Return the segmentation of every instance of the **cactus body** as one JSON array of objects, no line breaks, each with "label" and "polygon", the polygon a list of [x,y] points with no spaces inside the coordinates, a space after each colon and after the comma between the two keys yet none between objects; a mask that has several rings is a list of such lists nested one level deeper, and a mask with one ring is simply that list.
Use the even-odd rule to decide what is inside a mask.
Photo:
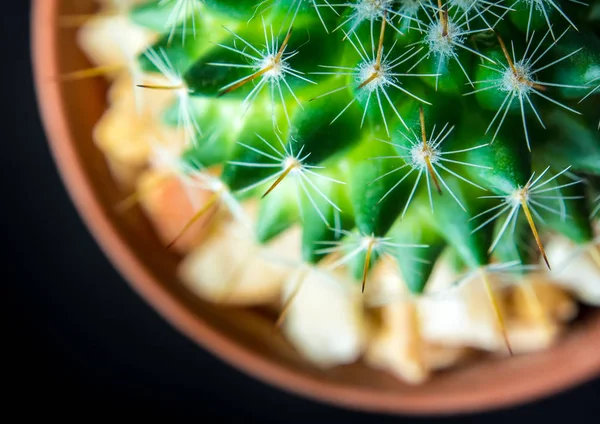
[{"label": "cactus body", "polygon": [[469,273],[511,269],[522,274],[541,260],[550,268],[543,246],[549,234],[560,233],[582,247],[594,249],[593,223],[598,219],[600,162],[600,40],[597,29],[598,2],[588,7],[577,2],[540,0],[495,1],[471,0],[355,0],[339,4],[326,0],[151,0],[128,9],[129,20],[162,35],[130,64],[143,75],[136,83],[143,90],[169,90],[175,94],[173,103],[161,115],[165,123],[182,130],[182,138],[170,160],[173,172],[183,179],[199,181],[214,194],[207,205],[198,205],[198,216],[214,204],[221,204],[242,222],[245,218],[239,202],[252,197],[261,198],[256,222],[248,222],[258,243],[266,243],[295,224],[302,225],[302,261],[309,265],[346,266],[356,281],[366,284],[370,270],[384,255],[393,259],[411,294],[423,295],[435,262],[446,251],[459,272]]}]

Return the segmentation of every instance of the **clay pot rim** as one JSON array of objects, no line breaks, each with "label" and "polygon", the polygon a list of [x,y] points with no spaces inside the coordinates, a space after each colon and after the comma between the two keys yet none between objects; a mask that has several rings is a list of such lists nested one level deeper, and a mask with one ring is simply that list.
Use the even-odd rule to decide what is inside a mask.
[{"label": "clay pot rim", "polygon": [[372,389],[344,386],[340,384],[326,383],[297,371],[286,368],[246,348],[214,330],[161,286],[145,263],[129,249],[124,239],[104,212],[83,169],[84,164],[74,148],[75,142],[70,131],[60,84],[49,82],[48,76],[60,74],[57,47],[58,36],[55,23],[59,0],[34,0],[31,21],[32,57],[35,83],[41,115],[54,159],[62,179],[80,215],[105,254],[137,293],[175,328],[227,363],[264,382],[284,390],[322,402],[357,410],[398,414],[431,415],[485,411],[520,404],[553,394],[583,382],[600,371],[600,354],[595,362],[571,363],[569,367],[554,367],[529,378],[522,378],[508,389],[500,384],[465,392],[449,393],[443,397],[408,393],[398,394]]}]

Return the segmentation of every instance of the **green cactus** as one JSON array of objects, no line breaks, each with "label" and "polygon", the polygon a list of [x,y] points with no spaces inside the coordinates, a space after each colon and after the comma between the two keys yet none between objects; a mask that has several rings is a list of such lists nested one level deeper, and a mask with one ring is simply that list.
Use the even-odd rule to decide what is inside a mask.
[{"label": "green cactus", "polygon": [[[129,10],[133,22],[164,34],[137,59],[143,72],[163,74],[158,84],[138,84],[147,89],[169,89],[177,93],[175,104],[164,112],[165,123],[185,128],[185,153],[176,161],[180,174],[202,179],[214,195],[209,204],[220,202],[241,218],[238,201],[253,196],[262,198],[254,234],[263,244],[298,221],[303,226],[303,262],[315,264],[334,254],[333,266],[346,265],[363,288],[370,268],[383,254],[394,258],[411,294],[423,294],[434,263],[445,250],[451,252],[460,271],[477,272],[511,269],[521,272],[539,260],[527,249],[533,244],[550,269],[542,244],[549,233],[561,233],[579,245],[593,244],[592,221],[598,218],[600,161],[600,89],[600,41],[597,30],[598,1],[590,7],[574,1],[542,0],[423,0],[354,0],[339,3],[323,0],[151,0]],[[206,168],[222,166],[220,178],[206,176]]]}]

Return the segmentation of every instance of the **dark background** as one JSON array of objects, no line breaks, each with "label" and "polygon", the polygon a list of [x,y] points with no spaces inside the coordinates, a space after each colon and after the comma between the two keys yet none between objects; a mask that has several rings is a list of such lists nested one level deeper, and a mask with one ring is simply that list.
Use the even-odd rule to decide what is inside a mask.
[{"label": "dark background", "polygon": [[[201,349],[175,331],[138,297],[110,265],[80,220],[63,187],[50,156],[38,115],[30,67],[29,30],[29,0],[2,1],[2,90],[3,106],[0,143],[3,147],[1,160],[2,186],[8,189],[8,198],[1,196],[4,247],[0,298],[2,302],[1,355],[2,371],[0,383],[9,390],[10,396],[1,395],[2,413],[15,406],[20,414],[40,414],[47,418],[61,416],[124,418],[168,418],[170,422],[195,418],[204,422],[278,422],[322,419],[348,422],[422,422],[426,419],[385,417],[342,410],[289,395],[247,377]],[[600,379],[573,390],[530,405],[486,414],[447,418],[443,422],[497,422],[585,418],[596,423],[600,412]]]}]

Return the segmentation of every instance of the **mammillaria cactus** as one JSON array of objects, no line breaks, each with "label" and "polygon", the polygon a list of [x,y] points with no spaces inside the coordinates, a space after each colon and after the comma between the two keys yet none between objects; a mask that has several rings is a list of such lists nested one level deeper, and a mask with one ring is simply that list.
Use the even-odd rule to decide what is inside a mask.
[{"label": "mammillaria cactus", "polygon": [[[600,264],[594,228],[600,206],[600,123],[600,41],[597,32],[599,2],[587,6],[577,1],[539,0],[352,0],[339,3],[335,0],[151,0],[129,5],[119,12],[137,27],[161,34],[141,50],[124,54],[138,103],[146,104],[152,92],[168,92],[173,100],[160,112],[160,120],[180,131],[167,141],[157,132],[149,158],[190,187],[198,187],[209,193],[196,207],[192,218],[172,241],[176,242],[192,225],[218,207],[226,211],[261,244],[266,244],[293,226],[301,225],[301,254],[292,266],[303,272],[325,272],[332,278],[346,272],[363,291],[369,287],[370,271],[381,259],[393,264],[399,282],[406,285],[406,300],[425,297],[433,268],[444,254],[458,276],[452,287],[475,278],[484,284],[499,331],[504,332],[503,316],[489,282],[491,274],[501,273],[508,281],[520,281],[525,274],[558,266],[545,251],[545,243],[554,233],[564,236]],[[242,204],[251,198],[259,200],[255,218],[250,217]],[[127,34],[114,34],[117,39],[132,37]]]}]

